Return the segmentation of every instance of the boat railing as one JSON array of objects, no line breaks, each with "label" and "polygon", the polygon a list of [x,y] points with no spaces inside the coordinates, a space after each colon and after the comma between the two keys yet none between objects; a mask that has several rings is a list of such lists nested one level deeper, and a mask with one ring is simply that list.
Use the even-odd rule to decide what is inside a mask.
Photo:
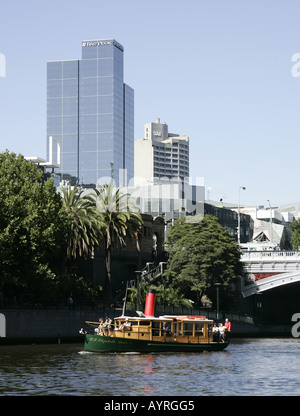
[{"label": "boat railing", "polygon": [[184,341],[186,343],[201,343],[205,339],[206,343],[214,342],[211,331],[210,333],[209,331],[207,337],[199,334],[194,336],[190,333],[186,334],[176,334],[176,333],[169,335],[165,335],[163,334],[150,337],[150,332],[146,332],[141,330],[142,329],[138,327],[136,331],[119,331],[117,336],[115,333],[111,333],[111,337],[124,338],[130,338],[134,334],[138,335],[131,338],[141,340],[147,340],[148,338],[146,335],[149,335],[149,339],[153,341],[157,340],[160,341],[162,340],[167,343]]},{"label": "boat railing", "polygon": [[[203,329],[194,330],[190,328],[186,329],[181,329],[176,332],[172,332],[168,333],[162,328],[154,328],[150,326],[145,326],[133,325],[130,329],[120,330],[115,330],[115,328],[110,331],[110,337],[124,338],[128,339],[130,338],[140,340],[150,340],[154,341],[156,340],[160,341],[162,340],[167,343],[169,342],[173,342],[196,343],[200,343],[204,340],[209,343],[213,340],[212,333],[212,329],[208,326],[203,327]],[[96,324],[96,322],[88,322],[91,324]],[[114,324],[111,325],[114,327]]]}]

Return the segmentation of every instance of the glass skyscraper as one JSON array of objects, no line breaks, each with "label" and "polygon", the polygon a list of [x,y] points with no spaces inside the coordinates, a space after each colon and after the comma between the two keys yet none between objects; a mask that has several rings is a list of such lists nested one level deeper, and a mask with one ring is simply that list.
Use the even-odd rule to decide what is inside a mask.
[{"label": "glass skyscraper", "polygon": [[[54,147],[57,140],[60,144],[60,167],[57,171],[61,174],[61,181],[69,181],[71,185],[77,184],[87,187],[110,181],[112,177],[117,186],[125,185],[134,175],[134,90],[123,82],[123,61],[124,49],[115,39],[82,41],[82,60],[51,61],[47,63],[47,149],[49,149],[49,136],[53,137]],[[55,157],[56,147],[52,153]]]}]

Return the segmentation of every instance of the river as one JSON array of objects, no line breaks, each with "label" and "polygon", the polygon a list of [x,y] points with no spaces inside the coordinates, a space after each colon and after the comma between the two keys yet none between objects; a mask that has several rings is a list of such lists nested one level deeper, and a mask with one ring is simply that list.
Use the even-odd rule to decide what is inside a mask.
[{"label": "river", "polygon": [[104,355],[84,352],[82,344],[74,344],[7,346],[0,346],[0,396],[14,395],[21,396],[69,395],[85,396],[218,396],[300,395],[300,385],[299,381],[300,367],[299,353],[300,349],[300,340],[296,338],[274,339],[233,339],[226,351],[210,353],[142,354],[133,353]]}]

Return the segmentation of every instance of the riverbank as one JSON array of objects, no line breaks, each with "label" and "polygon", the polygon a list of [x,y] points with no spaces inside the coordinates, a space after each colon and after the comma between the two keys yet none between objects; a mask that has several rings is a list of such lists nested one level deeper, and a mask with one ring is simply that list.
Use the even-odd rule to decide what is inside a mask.
[{"label": "riverbank", "polygon": [[[79,332],[80,328],[85,327],[85,321],[98,321],[99,317],[114,316],[113,314],[105,311],[71,310],[6,310],[0,312],[4,318],[5,329],[5,333],[0,334],[0,345],[25,344],[30,344],[37,343],[41,344],[52,343],[72,343],[83,342],[83,336]],[[258,325],[232,320],[232,329],[231,338],[252,337],[291,337],[291,330],[292,326],[276,325]]]}]

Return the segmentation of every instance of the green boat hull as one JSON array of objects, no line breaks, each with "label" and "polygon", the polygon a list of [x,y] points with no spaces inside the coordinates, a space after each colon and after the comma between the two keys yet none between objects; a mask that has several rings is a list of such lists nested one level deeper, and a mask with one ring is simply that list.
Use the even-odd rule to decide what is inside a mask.
[{"label": "green boat hull", "polygon": [[144,353],[159,352],[188,352],[221,351],[227,347],[229,343],[227,342],[222,342],[198,343],[200,344],[192,343],[164,342],[137,340],[120,338],[114,337],[102,336],[87,334],[85,336],[84,350],[90,352],[98,352],[103,353],[108,352],[140,352]]}]

